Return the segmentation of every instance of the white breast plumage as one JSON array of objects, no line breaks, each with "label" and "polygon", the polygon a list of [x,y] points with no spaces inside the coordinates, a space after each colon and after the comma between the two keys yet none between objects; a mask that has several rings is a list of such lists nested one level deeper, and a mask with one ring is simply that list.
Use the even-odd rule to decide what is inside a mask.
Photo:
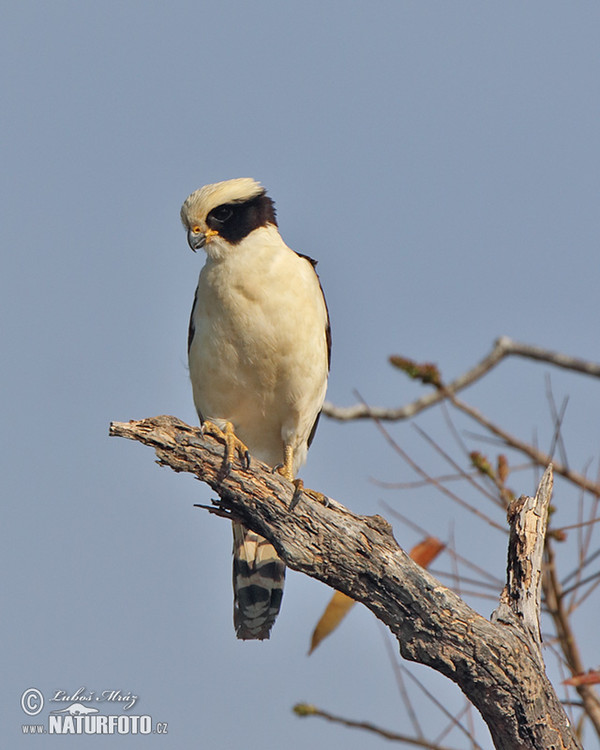
[{"label": "white breast plumage", "polygon": [[327,313],[317,277],[309,261],[290,250],[282,241],[274,226],[256,230],[227,256],[215,261],[209,257],[201,273],[193,316],[194,335],[190,346],[189,363],[196,407],[205,419],[231,421],[238,436],[258,458],[272,465],[283,462],[284,444],[291,444],[294,449],[294,472],[305,460],[308,438],[325,396],[328,364],[326,335]]}]

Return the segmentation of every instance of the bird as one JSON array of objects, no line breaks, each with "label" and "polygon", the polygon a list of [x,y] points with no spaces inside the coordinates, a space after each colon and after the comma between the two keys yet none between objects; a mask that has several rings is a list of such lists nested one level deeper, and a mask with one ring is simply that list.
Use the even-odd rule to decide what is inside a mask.
[{"label": "bird", "polygon": [[[227,472],[237,454],[248,469],[251,454],[302,487],[296,475],[304,461],[316,430],[326,391],[331,359],[331,332],[327,305],[313,259],[288,247],[280,235],[274,203],[260,183],[251,178],[238,178],[206,185],[189,195],[180,211],[190,249],[206,251],[205,265],[201,269],[190,318],[188,338],[188,362],[194,402],[203,430],[215,435],[225,443],[224,466]],[[267,640],[281,605],[286,567],[271,544],[261,536],[233,520],[233,561],[234,627],[238,640]]]}]

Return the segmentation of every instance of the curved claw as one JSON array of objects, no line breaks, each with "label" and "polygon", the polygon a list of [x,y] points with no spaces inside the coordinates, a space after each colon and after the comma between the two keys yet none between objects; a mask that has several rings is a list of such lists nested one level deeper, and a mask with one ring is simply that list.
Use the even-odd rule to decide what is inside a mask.
[{"label": "curved claw", "polygon": [[289,510],[292,511],[296,506],[300,500],[302,496],[304,489],[304,485],[302,479],[297,479],[293,481],[295,489],[289,506]]}]

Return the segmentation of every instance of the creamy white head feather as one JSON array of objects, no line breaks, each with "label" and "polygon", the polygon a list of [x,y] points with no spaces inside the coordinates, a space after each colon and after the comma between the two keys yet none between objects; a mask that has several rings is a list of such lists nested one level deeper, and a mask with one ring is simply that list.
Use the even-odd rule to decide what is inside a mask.
[{"label": "creamy white head feather", "polygon": [[194,222],[204,220],[210,211],[223,204],[228,203],[244,202],[257,196],[264,192],[264,188],[258,182],[251,178],[239,178],[207,185],[193,192],[185,201],[181,210],[181,219],[185,227],[189,226]]}]

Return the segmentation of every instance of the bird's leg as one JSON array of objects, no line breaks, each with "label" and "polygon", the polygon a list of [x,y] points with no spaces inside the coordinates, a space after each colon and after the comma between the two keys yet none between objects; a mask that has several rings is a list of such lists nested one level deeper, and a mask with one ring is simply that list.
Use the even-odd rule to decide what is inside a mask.
[{"label": "bird's leg", "polygon": [[288,445],[285,445],[284,450],[284,462],[279,468],[279,472],[289,481],[293,483],[294,482],[293,463],[294,452],[292,446]]},{"label": "bird's leg", "polygon": [[293,471],[293,462],[294,454],[293,447],[289,445],[284,445],[284,462],[276,466],[274,469],[294,485],[295,489],[292,499],[290,503],[289,510],[293,510],[299,501],[301,497],[304,487],[302,479],[295,479]]},{"label": "bird's leg", "polygon": [[233,424],[226,421],[224,431],[214,423],[209,420],[203,420],[201,428],[203,434],[207,433],[212,435],[225,444],[225,449],[223,458],[223,462],[220,473],[223,477],[228,475],[231,470],[236,452],[239,454],[243,469],[248,469],[250,466],[250,455],[247,447],[235,434]]}]

